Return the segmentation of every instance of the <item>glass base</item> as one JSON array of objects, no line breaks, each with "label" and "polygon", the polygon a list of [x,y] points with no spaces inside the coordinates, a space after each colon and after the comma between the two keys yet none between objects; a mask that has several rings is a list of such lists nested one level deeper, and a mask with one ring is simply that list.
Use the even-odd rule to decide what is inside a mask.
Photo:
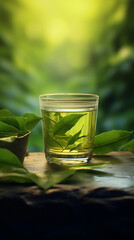
[{"label": "glass base", "polygon": [[64,153],[64,155],[52,153],[45,152],[46,157],[49,163],[54,163],[60,165],[66,165],[70,166],[75,165],[85,164],[89,162],[92,158],[92,153],[84,154],[79,154],[65,155]]}]

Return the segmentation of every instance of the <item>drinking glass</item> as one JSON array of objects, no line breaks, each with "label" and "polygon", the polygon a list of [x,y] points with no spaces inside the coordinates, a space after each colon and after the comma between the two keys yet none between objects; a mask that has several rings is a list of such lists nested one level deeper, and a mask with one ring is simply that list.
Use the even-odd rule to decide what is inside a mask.
[{"label": "drinking glass", "polygon": [[44,142],[44,149],[47,160],[51,163],[70,165],[75,165],[87,163],[91,159],[94,145],[94,141],[96,125],[98,102],[99,97],[97,95],[89,94],[74,94],[69,93],[65,94],[63,93],[61,94],[44,94],[39,96],[42,121],[42,127]]}]

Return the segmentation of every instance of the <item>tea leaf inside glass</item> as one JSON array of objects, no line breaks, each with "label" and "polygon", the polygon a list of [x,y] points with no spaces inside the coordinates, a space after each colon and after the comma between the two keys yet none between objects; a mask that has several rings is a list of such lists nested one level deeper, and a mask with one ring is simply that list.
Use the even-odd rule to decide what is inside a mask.
[{"label": "tea leaf inside glass", "polygon": [[96,117],[96,110],[92,108],[89,109],[91,110],[86,111],[70,112],[66,112],[52,111],[42,110],[42,118],[43,131],[45,147],[45,151],[49,153],[59,154],[63,156],[65,155],[72,156],[78,154],[84,154],[91,153],[93,146],[93,142],[95,133]]}]

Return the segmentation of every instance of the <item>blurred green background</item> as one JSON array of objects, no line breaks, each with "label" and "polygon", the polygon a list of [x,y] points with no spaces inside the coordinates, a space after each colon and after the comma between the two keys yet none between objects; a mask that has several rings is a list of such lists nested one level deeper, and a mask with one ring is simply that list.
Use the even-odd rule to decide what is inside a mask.
[{"label": "blurred green background", "polygon": [[[100,96],[99,108],[96,134],[113,129],[133,130],[134,116],[134,31],[134,0],[70,0],[66,1],[60,0],[34,0],[30,1],[24,0],[0,0],[0,109],[7,108],[14,114],[19,115],[28,112],[32,112],[40,116],[39,103],[39,95],[45,93],[58,93],[62,92],[79,93],[94,93]],[[29,151],[43,151],[43,143],[41,129],[41,123],[39,123],[32,132],[29,144]]]}]

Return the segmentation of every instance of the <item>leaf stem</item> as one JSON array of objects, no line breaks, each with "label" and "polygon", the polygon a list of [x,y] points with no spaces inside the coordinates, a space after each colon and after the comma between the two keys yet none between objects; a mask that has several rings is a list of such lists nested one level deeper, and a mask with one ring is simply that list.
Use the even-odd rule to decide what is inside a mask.
[{"label": "leaf stem", "polygon": [[44,117],[48,117],[47,118],[55,123],[57,123],[57,122],[49,117],[50,116],[44,115]]},{"label": "leaf stem", "polygon": [[48,134],[49,137],[59,145],[62,149],[62,152],[64,148],[63,147],[60,143],[51,136]]}]

